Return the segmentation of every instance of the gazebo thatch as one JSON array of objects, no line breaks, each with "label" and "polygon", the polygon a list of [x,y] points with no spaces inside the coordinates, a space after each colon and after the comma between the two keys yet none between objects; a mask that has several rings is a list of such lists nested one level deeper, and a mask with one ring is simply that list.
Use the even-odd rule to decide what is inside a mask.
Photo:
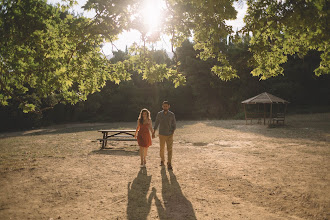
[{"label": "gazebo thatch", "polygon": [[[269,123],[277,123],[280,121],[282,121],[284,125],[285,116],[287,105],[289,102],[266,92],[265,92],[258,95],[241,102],[244,106],[244,108],[246,123],[248,119],[249,120],[256,119],[260,121],[262,117],[264,120],[264,125],[267,117],[269,119]],[[258,112],[256,113],[248,113],[246,110],[246,105],[248,104],[257,104],[258,106]],[[280,104],[285,105],[285,108],[283,112],[277,111],[279,112],[274,113],[273,110],[273,104]],[[263,113],[259,112],[259,104],[263,104],[264,108],[264,109]],[[266,109],[266,105],[270,105],[270,110],[268,115],[267,116]]]}]

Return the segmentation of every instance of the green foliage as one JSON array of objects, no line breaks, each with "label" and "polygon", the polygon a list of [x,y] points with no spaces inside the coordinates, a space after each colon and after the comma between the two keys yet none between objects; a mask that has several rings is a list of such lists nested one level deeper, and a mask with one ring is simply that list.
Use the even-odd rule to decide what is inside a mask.
[{"label": "green foliage", "polygon": [[[206,1],[194,0],[187,1],[177,0],[168,0],[164,1],[166,7],[163,7],[163,19],[161,25],[152,33],[148,32],[148,27],[143,22],[143,14],[144,1],[129,0],[121,1],[113,0],[111,1],[99,1],[101,2],[90,1],[85,5],[85,9],[94,9],[97,13],[97,19],[102,18],[100,25],[106,25],[110,28],[112,27],[106,19],[112,16],[117,18],[121,18],[125,21],[123,27],[126,30],[134,29],[139,31],[142,35],[143,46],[132,45],[131,54],[135,54],[130,61],[139,73],[143,74],[143,78],[151,82],[160,82],[166,79],[170,79],[176,87],[183,84],[185,80],[184,76],[178,71],[180,63],[178,63],[175,56],[176,64],[168,68],[161,64],[157,64],[149,58],[151,52],[146,44],[151,44],[156,41],[160,40],[159,35],[166,35],[171,36],[171,42],[173,49],[174,54],[174,49],[181,46],[182,42],[192,36],[195,43],[195,49],[199,51],[199,56],[204,60],[218,57],[219,63],[211,70],[223,80],[229,80],[237,77],[236,72],[232,67],[228,60],[223,56],[219,45],[219,41],[226,38],[232,31],[231,27],[225,24],[225,20],[231,19],[235,19],[237,13],[233,6],[234,0],[224,1],[218,1],[214,0],[205,2]],[[134,15],[134,19],[129,19],[128,14]],[[117,24],[123,24],[119,19]]]},{"label": "green foliage", "polygon": [[245,20],[246,26],[244,31],[253,33],[250,50],[253,54],[255,64],[255,68],[252,72],[253,76],[258,76],[262,79],[267,79],[274,76],[283,75],[284,68],[281,66],[288,61],[288,56],[296,54],[300,57],[304,57],[308,51],[316,50],[321,52],[321,60],[319,65],[314,71],[316,76],[330,73],[329,38],[328,24],[329,18],[329,14],[327,5],[327,1],[323,0],[314,1],[308,0],[291,0],[283,1],[261,0],[247,0],[248,8]]},{"label": "green foliage", "polygon": [[[85,100],[89,94],[99,91],[100,87],[104,86],[106,81],[111,79],[109,72],[108,61],[104,58],[100,52],[100,47],[103,40],[101,36],[94,32],[95,30],[92,20],[82,17],[76,17],[61,9],[47,4],[45,0],[37,0],[15,1],[7,0],[1,2],[0,9],[0,37],[0,86],[0,94],[1,104],[6,105],[10,99],[15,99],[20,102],[19,107],[25,112],[39,112],[58,103],[67,103],[74,104],[81,100]],[[53,99],[50,106],[45,105],[50,96]]]},{"label": "green foliage", "polygon": [[169,80],[173,82],[175,87],[182,85],[185,81],[185,77],[174,67],[167,67],[170,65],[165,63],[164,57],[165,51],[163,51],[161,55],[159,52],[160,51],[148,50],[144,47],[134,44],[130,49],[130,53],[135,54],[131,56],[126,60],[122,62],[119,62],[112,64],[113,72],[118,73],[121,75],[127,75],[129,71],[134,71],[142,75],[142,78],[150,83],[162,82],[165,80]]},{"label": "green foliage", "polygon": [[[250,50],[253,54],[253,60],[254,68],[251,73],[261,79],[266,79],[276,76],[283,75],[283,64],[287,62],[288,56],[296,54],[302,57],[312,50],[317,50],[322,52],[320,64],[314,71],[317,76],[329,73],[329,39],[327,29],[329,17],[325,0],[314,1],[301,0],[297,1],[247,0],[248,10],[245,20],[246,26],[243,31],[252,34]],[[134,19],[128,19],[126,29],[135,29],[141,32],[144,45],[144,53],[147,49],[145,44],[160,40],[159,36],[163,34],[170,35],[175,61],[177,57],[174,49],[180,47],[184,40],[193,37],[195,50],[199,52],[197,56],[203,60],[214,59],[219,60],[210,69],[222,80],[226,81],[239,77],[231,61],[226,58],[222,41],[232,34],[232,27],[225,25],[225,20],[235,19],[237,13],[233,6],[234,1],[208,1],[192,0],[188,1],[176,0],[164,0],[166,5],[163,9],[164,18],[162,24],[156,32],[157,37],[152,37],[147,28],[143,22],[141,11],[145,1],[126,0],[120,3],[116,1],[110,1],[96,4],[89,1],[88,5],[103,16],[111,13],[114,8],[129,9],[131,14],[135,15]],[[150,61],[144,69],[146,75],[150,76],[155,80],[162,80],[165,76],[163,72],[159,66],[154,66]],[[158,78],[148,72],[148,68],[155,73],[163,74]],[[175,69],[179,69],[179,64],[177,63]],[[114,2],[109,8],[110,2]]]},{"label": "green foliage", "polygon": [[[51,123],[80,122],[135,121],[140,110],[146,107],[151,111],[153,120],[161,107],[162,100],[169,100],[178,120],[189,120],[231,118],[243,119],[241,101],[266,91],[290,101],[289,112],[310,112],[327,111],[330,105],[328,97],[329,91],[330,75],[323,75],[317,78],[312,72],[320,63],[320,52],[314,51],[307,53],[303,61],[296,55],[288,57],[288,61],[283,65],[284,75],[261,81],[250,74],[252,68],[245,65],[253,55],[248,49],[250,37],[237,35],[235,41],[231,40],[224,48],[226,57],[236,70],[239,78],[224,82],[209,69],[219,61],[215,59],[201,60],[195,56],[199,53],[193,49],[194,44],[188,41],[184,41],[181,47],[177,48],[177,56],[180,63],[179,70],[185,78],[185,85],[174,89],[172,80],[164,78],[162,82],[151,83],[143,79],[143,75],[132,69],[128,72],[131,80],[123,81],[119,84],[109,81],[100,91],[89,95],[87,101],[81,101],[73,106],[69,104],[60,104],[43,114],[43,118],[38,117],[34,114],[24,114],[13,106],[0,107],[0,130],[6,131],[13,128],[20,129],[44,125]],[[171,63],[165,51],[153,51],[151,58],[156,64],[167,63],[170,67]],[[132,58],[119,50],[111,60],[113,64],[120,62],[127,62]],[[45,102],[54,103],[53,97],[49,97]]]},{"label": "green foliage", "polygon": [[[136,0],[115,0],[101,1],[89,0],[83,8],[87,10],[95,10],[96,14],[92,19],[68,13],[75,0],[67,0],[65,5],[50,6],[45,0],[1,0],[0,5],[0,105],[16,105],[24,112],[41,112],[58,104],[74,104],[87,99],[89,95],[99,91],[109,80],[116,85],[137,78],[136,74],[148,83],[158,85],[159,83],[170,84],[176,88],[181,85],[191,86],[192,92],[197,94],[198,86],[210,86],[208,92],[217,95],[200,98],[203,105],[206,98],[218,99],[220,94],[228,94],[241,85],[256,84],[255,80],[247,77],[246,72],[265,80],[275,76],[283,77],[285,70],[284,66],[292,56],[305,57],[310,51],[319,51],[320,60],[314,71],[315,75],[320,77],[329,73],[329,39],[327,27],[329,16],[326,0],[273,1],[269,0],[247,0],[248,8],[244,31],[249,34],[245,36],[232,36],[232,27],[225,24],[226,20],[235,19],[237,13],[233,5],[236,0],[221,1],[215,0],[204,1],[200,0],[164,0],[163,18],[160,26],[151,33],[143,21],[143,13],[144,1]],[[133,29],[141,32],[143,45],[134,44],[129,51],[115,53],[115,59],[108,61],[101,52],[101,46],[106,41],[114,42],[119,34]],[[164,53],[152,49],[153,44],[161,39],[164,34],[171,37],[172,51],[174,55],[173,62],[164,57]],[[189,38],[193,38],[194,44],[184,49],[191,54],[183,59],[179,49]],[[221,107],[217,106],[211,111],[219,113]],[[225,85],[217,80],[232,81]],[[240,95],[234,95],[233,100],[239,100]],[[190,80],[198,82],[194,87]],[[233,90],[221,88],[233,86]],[[255,69],[251,69],[247,63],[252,64]],[[241,79],[242,83],[237,82],[237,78]],[[228,35],[231,42],[227,44]],[[235,53],[242,52],[242,56]]]}]

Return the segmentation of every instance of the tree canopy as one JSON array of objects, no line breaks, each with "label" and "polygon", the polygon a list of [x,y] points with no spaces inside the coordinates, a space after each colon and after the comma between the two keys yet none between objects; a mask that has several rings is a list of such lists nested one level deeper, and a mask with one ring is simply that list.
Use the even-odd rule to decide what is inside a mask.
[{"label": "tree canopy", "polygon": [[297,54],[300,57],[304,57],[309,51],[314,50],[321,52],[321,60],[320,64],[315,70],[315,75],[319,76],[323,74],[329,74],[330,69],[329,38],[329,6],[327,0],[282,0],[278,1],[266,0],[247,0],[248,7],[247,14],[244,20],[246,24],[244,31],[248,32],[252,32],[253,36],[251,41],[250,50],[253,54],[255,64],[255,68],[252,72],[253,75],[260,76],[263,80],[283,73],[283,67],[280,65],[287,62],[288,56]]},{"label": "tree canopy", "polygon": [[0,101],[2,105],[7,105],[8,101],[12,99],[20,103],[19,107],[25,112],[39,112],[58,103],[74,103],[86,99],[87,95],[99,90],[107,80],[113,80],[125,78],[125,76],[110,75],[108,62],[99,51],[103,38],[97,32],[97,27],[93,24],[93,20],[83,17],[75,17],[67,12],[65,8],[54,7],[41,0],[33,0],[17,1],[5,0],[1,1],[0,12],[1,19],[0,24],[0,83],[1,87],[0,94]]},{"label": "tree canopy", "polygon": [[[153,83],[168,80],[173,82],[176,87],[186,82],[186,75],[179,71],[181,63],[177,56],[177,49],[187,38],[192,38],[198,58],[205,61],[212,60],[211,71],[222,80],[226,81],[239,77],[233,63],[226,55],[227,36],[233,36],[232,26],[226,25],[225,20],[235,19],[237,13],[233,5],[236,0],[223,1],[213,0],[162,0],[162,22],[151,32],[143,20],[144,1],[136,0],[110,0],[106,1],[90,0],[82,7],[86,10],[95,10],[95,15],[92,19],[70,13],[69,9],[73,6],[74,0],[66,0],[67,6],[55,6],[47,4],[46,0],[1,0],[0,5],[0,103],[7,106],[9,102],[19,103],[19,107],[25,112],[41,112],[60,103],[69,103],[74,104],[81,100],[86,100],[88,95],[100,90],[108,81],[119,82],[131,79],[133,71],[141,74],[144,80]],[[252,61],[253,67],[252,74],[263,79],[283,74],[283,65],[291,54],[302,57],[312,50],[321,52],[321,63],[315,70],[315,75],[329,74],[329,38],[327,29],[328,11],[326,0],[301,0],[295,1],[247,0],[248,10],[245,19],[246,25],[242,31],[248,33],[252,36],[249,47],[253,57]],[[120,32],[136,29],[141,33],[143,45],[133,44],[129,51],[129,58],[114,62],[109,61],[102,53],[101,48],[105,41],[114,41]],[[170,36],[174,57],[172,63],[161,63],[156,60],[151,45],[159,40],[162,35]]]}]

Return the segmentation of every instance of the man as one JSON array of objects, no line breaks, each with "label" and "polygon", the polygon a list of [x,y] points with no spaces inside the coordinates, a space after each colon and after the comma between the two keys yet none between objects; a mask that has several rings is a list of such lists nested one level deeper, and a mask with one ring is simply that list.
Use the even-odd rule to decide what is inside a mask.
[{"label": "man", "polygon": [[168,156],[168,160],[167,165],[168,165],[168,169],[172,169],[172,157],[173,135],[176,128],[176,121],[175,116],[173,112],[169,111],[170,105],[168,101],[164,101],[162,105],[162,111],[158,112],[155,123],[154,128],[152,135],[153,139],[155,136],[155,132],[159,124],[159,132],[160,148],[161,166],[164,166],[165,159],[164,154],[165,143],[166,143]]}]

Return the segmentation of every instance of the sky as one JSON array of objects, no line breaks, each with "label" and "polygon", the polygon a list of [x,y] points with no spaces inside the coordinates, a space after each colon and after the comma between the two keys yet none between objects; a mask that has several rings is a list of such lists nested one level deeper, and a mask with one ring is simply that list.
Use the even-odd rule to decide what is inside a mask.
[{"label": "sky", "polygon": [[[131,45],[135,42],[139,43],[141,42],[140,33],[135,30],[128,32],[124,32],[118,36],[118,40],[112,43],[114,44],[109,43],[105,43],[102,49],[104,54],[111,56],[113,51],[121,50],[124,51],[126,47]],[[239,4],[236,2],[233,4],[238,12],[236,20],[232,20],[226,21],[227,24],[232,26],[234,31],[239,30],[244,26],[243,18],[245,14],[247,9],[247,5],[245,3]],[[73,9],[75,13],[83,14],[86,17],[92,17],[96,14],[91,11],[87,12],[80,8],[88,1],[86,0],[77,0],[78,4],[79,5],[75,5]],[[171,47],[169,39],[171,39],[167,36],[163,36],[161,41],[154,45],[156,49],[163,49],[169,52],[171,51]],[[52,4],[61,3],[61,0],[47,0],[48,3]],[[154,9],[150,9],[147,13],[153,14],[155,17],[157,14]],[[150,23],[151,26],[156,20],[149,16],[149,21],[145,21]],[[154,0],[146,0],[152,2],[157,2]]]}]

